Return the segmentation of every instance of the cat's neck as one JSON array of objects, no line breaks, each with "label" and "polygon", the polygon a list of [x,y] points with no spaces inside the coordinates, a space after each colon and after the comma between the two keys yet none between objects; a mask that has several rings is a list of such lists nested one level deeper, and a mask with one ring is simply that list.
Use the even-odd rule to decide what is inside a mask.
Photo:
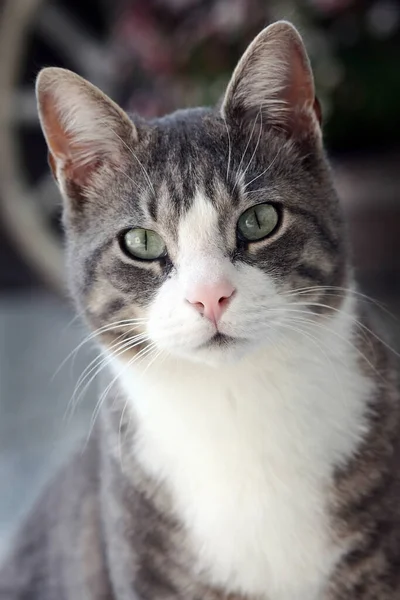
[{"label": "cat's neck", "polygon": [[[323,427],[346,431],[356,420],[360,426],[359,414],[364,412],[368,397],[366,390],[374,385],[365,375],[362,350],[357,347],[358,322],[356,317],[354,297],[349,297],[329,321],[324,317],[311,326],[303,327],[294,325],[289,335],[278,344],[255,351],[240,361],[214,367],[164,356],[150,365],[143,360],[131,366],[119,362],[114,364],[123,388],[128,397],[130,409],[134,411],[139,428],[143,427],[150,436],[152,429],[164,431],[168,445],[172,443],[169,432],[183,428],[190,444],[190,432],[205,427],[209,435],[204,438],[204,445],[214,429],[220,441],[227,432],[221,425],[235,422],[238,433],[260,428],[263,437],[269,437],[273,428],[281,423],[284,428],[294,421],[300,435],[320,438],[320,445],[331,445],[336,442],[318,433]],[[338,444],[346,452],[340,432]]]},{"label": "cat's neck", "polygon": [[[319,325],[305,335],[291,336],[291,342],[269,350],[259,351],[238,364],[215,368],[167,359],[149,368],[128,369],[119,365],[121,381],[137,424],[135,454],[145,471],[156,479],[164,481],[172,496],[176,513],[188,529],[194,551],[198,556],[200,570],[208,572],[210,583],[253,594],[261,594],[268,584],[271,599],[292,599],[287,573],[289,569],[297,586],[297,600],[315,598],[320,584],[314,581],[317,561],[323,578],[338,558],[341,549],[328,550],[330,536],[327,516],[327,494],[336,467],[352,455],[365,432],[365,414],[373,383],[363,375],[352,337],[354,318],[348,309],[336,315],[328,327]],[[304,596],[299,590],[299,580],[304,582]]]}]

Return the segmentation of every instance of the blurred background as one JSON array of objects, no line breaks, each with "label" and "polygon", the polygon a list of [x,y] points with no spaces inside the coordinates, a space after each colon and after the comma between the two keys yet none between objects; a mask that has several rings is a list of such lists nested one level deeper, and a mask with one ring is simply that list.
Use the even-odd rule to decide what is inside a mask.
[{"label": "blurred background", "polygon": [[[325,137],[348,220],[357,276],[364,292],[386,305],[397,316],[400,312],[400,4],[394,0],[86,0],[4,0],[0,4],[0,555],[10,534],[52,468],[60,462],[78,438],[87,435],[96,400],[96,383],[88,386],[75,411],[68,410],[76,381],[94,354],[86,343],[73,360],[65,360],[86,335],[73,310],[65,289],[59,197],[47,166],[47,153],[39,127],[34,96],[34,80],[41,67],[55,65],[73,69],[97,85],[125,108],[151,117],[184,106],[217,102],[239,57],[253,37],[268,23],[282,17],[293,21],[303,34],[314,68],[317,90],[323,108]],[[395,346],[400,338],[398,320],[388,320]]]}]

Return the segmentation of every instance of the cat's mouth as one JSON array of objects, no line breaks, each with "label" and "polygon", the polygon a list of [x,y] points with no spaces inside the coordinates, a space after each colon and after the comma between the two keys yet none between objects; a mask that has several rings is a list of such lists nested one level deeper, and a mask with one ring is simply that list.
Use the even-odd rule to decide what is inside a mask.
[{"label": "cat's mouth", "polygon": [[209,348],[224,347],[230,346],[239,340],[239,339],[222,333],[217,331],[213,336],[199,347],[199,349]]}]

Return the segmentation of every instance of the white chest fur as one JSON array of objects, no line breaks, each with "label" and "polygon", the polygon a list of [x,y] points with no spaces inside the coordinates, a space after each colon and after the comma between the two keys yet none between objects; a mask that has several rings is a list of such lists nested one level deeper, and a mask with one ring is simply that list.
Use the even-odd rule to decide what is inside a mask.
[{"label": "white chest fur", "polygon": [[343,549],[333,542],[328,513],[333,469],[354,451],[365,431],[364,411],[372,384],[359,373],[352,345],[334,336],[323,352],[319,346],[304,337],[293,343],[293,348],[255,355],[239,365],[214,369],[199,365],[166,361],[147,370],[122,371],[121,379],[139,419],[139,440],[136,450],[146,469],[166,482],[172,492],[177,511],[186,526],[198,561],[197,568],[210,583],[270,600],[321,600],[323,588]]}]

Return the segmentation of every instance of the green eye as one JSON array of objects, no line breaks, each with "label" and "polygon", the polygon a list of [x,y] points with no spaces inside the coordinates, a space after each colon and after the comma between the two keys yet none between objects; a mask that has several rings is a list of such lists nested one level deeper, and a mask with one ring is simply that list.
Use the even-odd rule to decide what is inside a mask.
[{"label": "green eye", "polygon": [[160,236],[156,233],[154,231],[140,228],[134,228],[125,233],[122,239],[122,244],[126,252],[133,256],[142,260],[155,260],[160,258],[166,254],[166,245]]},{"label": "green eye", "polygon": [[269,235],[274,230],[278,223],[279,217],[277,210],[272,204],[258,204],[246,210],[240,217],[238,221],[238,230],[247,241],[257,241]]}]

